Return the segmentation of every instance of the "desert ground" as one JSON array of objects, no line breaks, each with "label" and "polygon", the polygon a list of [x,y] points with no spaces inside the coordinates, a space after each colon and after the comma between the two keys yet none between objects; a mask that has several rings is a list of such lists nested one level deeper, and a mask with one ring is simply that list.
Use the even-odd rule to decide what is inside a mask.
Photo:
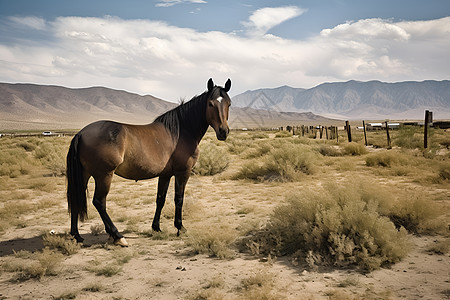
[{"label": "desert ground", "polygon": [[[187,231],[178,237],[174,226],[173,181],[170,187],[161,221],[162,233],[152,232],[151,227],[155,206],[157,179],[134,182],[115,176],[106,205],[111,217],[130,244],[128,248],[112,245],[104,231],[100,216],[89,202],[87,221],[80,224],[80,232],[85,239],[82,245],[76,244],[68,235],[70,224],[66,201],[65,158],[71,137],[3,137],[0,141],[0,299],[450,299],[450,269],[449,246],[450,202],[449,131],[433,130],[431,149],[420,149],[420,128],[413,132],[392,132],[393,148],[387,150],[383,133],[370,133],[368,142],[373,145],[365,148],[361,133],[355,133],[354,143],[348,143],[343,132],[339,141],[321,140],[314,136],[298,137],[286,132],[232,132],[227,142],[217,142],[213,132],[208,132],[200,146],[200,159],[187,186],[183,211],[183,223]],[[272,249],[264,235],[274,228],[277,218],[290,197],[321,200],[325,196],[335,199],[329,184],[343,194],[347,192],[359,199],[364,195],[388,207],[390,211],[372,210],[381,213],[375,218],[401,235],[402,250],[393,245],[384,258],[362,257],[354,245],[352,254],[337,258],[337,249],[330,246],[320,249],[298,249],[294,252]],[[308,160],[299,162],[288,154],[293,149]],[[92,197],[95,183],[91,180],[88,189]],[[390,220],[399,220],[401,224],[396,228]],[[374,265],[372,259],[382,262]],[[381,249],[387,245],[375,245]]]}]

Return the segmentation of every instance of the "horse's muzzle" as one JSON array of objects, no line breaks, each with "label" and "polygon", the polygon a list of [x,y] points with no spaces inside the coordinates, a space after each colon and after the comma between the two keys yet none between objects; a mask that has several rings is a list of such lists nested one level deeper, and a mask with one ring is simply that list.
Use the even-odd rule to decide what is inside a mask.
[{"label": "horse's muzzle", "polygon": [[229,132],[229,128],[224,128],[220,127],[218,131],[219,132],[216,132],[217,139],[222,141],[226,140],[227,137]]}]

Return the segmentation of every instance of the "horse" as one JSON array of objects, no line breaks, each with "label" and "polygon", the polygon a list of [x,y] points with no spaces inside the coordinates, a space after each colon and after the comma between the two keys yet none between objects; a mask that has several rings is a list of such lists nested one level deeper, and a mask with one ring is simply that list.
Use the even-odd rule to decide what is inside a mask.
[{"label": "horse", "polygon": [[152,230],[160,232],[160,215],[165,202],[170,179],[175,176],[175,212],[174,223],[178,235],[186,230],[182,224],[182,210],[185,188],[193,167],[199,155],[198,145],[210,126],[214,129],[217,139],[225,141],[229,133],[228,118],[231,100],[227,93],[231,87],[231,79],[227,80],[224,87],[216,86],[211,78],[207,83],[207,90],[198,96],[157,117],[152,123],[144,125],[133,125],[104,120],[91,123],[79,131],[71,141],[67,156],[67,169],[66,167],[68,209],[71,221],[70,233],[80,244],[84,240],[78,232],[78,220],[83,221],[87,216],[87,204],[86,189],[90,177],[94,177],[95,185],[93,204],[102,218],[106,231],[117,245],[128,246],[127,241],[113,223],[106,210],[106,200],[114,174],[135,181],[159,177],[156,200],[156,209],[152,224]]}]

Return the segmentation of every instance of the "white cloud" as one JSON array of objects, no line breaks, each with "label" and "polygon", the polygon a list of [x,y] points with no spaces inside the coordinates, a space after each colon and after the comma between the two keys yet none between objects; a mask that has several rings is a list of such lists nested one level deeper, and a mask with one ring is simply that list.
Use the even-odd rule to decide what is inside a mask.
[{"label": "white cloud", "polygon": [[283,7],[274,7],[276,8],[268,7],[262,8],[257,10],[250,16],[248,22],[241,22],[247,29],[247,33],[252,36],[261,36],[265,34],[272,28],[288,20],[296,17],[307,11],[296,6],[285,6]]},{"label": "white cloud", "polygon": [[[450,32],[444,28],[450,28],[450,17],[427,21],[394,22],[390,20],[368,19],[339,25],[330,29],[325,29],[314,37],[306,40],[289,40],[271,35],[244,37],[238,35],[214,31],[200,32],[187,28],[180,28],[161,22],[145,20],[125,20],[113,17],[96,18],[62,17],[50,22],[44,21],[46,32],[51,38],[51,44],[37,39],[31,43],[21,38],[10,44],[0,42],[0,81],[63,85],[70,87],[85,87],[98,85],[150,95],[177,102],[180,97],[189,98],[205,90],[208,78],[213,77],[217,84],[223,84],[228,77],[233,80],[231,95],[250,89],[281,86],[285,84],[297,87],[310,87],[326,81],[363,80],[401,81],[405,80],[450,79],[450,62],[447,57],[450,50]],[[14,24],[40,24],[25,20],[15,19]],[[39,25],[32,25],[33,28],[43,28]],[[269,24],[261,21],[254,24]]]},{"label": "white cloud", "polygon": [[23,26],[32,29],[38,30],[42,30],[46,29],[46,22],[43,18],[35,17],[9,17],[9,21],[10,20],[14,23],[20,26]]},{"label": "white cloud", "polygon": [[173,6],[179,4],[186,3],[199,4],[203,4],[208,2],[201,0],[159,0],[157,4],[154,6],[159,7],[168,7]]}]

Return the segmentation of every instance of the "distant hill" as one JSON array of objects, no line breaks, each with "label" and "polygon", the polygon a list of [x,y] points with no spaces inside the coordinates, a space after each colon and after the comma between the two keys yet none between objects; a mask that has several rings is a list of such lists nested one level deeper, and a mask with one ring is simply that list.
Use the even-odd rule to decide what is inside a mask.
[{"label": "distant hill", "polygon": [[114,90],[102,87],[95,87],[79,89],[73,89],[57,86],[45,86],[29,84],[12,84],[0,83],[0,114],[2,122],[7,121],[13,126],[34,128],[40,124],[49,124],[57,128],[78,128],[90,122],[100,119],[113,119],[124,122],[150,122],[158,115],[176,105],[151,96],[141,96],[123,91]]},{"label": "distant hill", "polygon": [[[135,124],[144,124],[152,122],[159,115],[175,107],[177,104],[165,101],[149,95],[143,96],[127,92],[101,87],[96,87],[77,89],[73,89],[57,86],[48,86],[29,84],[16,84],[0,83],[0,130],[35,129],[79,129],[91,122],[102,119],[106,119]],[[238,108],[233,105],[230,114],[229,125],[234,128],[272,127],[299,124],[315,124],[319,121],[323,124],[340,122],[317,116],[311,113],[297,113],[269,112],[265,110]]]},{"label": "distant hill", "polygon": [[288,112],[312,112],[319,115],[353,119],[422,119],[424,115],[424,110],[429,109],[433,111],[436,118],[450,119],[450,80],[439,81],[409,82],[387,83],[376,81],[363,82],[353,81],[338,83],[325,83],[310,89],[293,88],[288,86],[284,86],[272,89],[260,89],[252,91],[248,91],[233,97],[234,106]]}]

